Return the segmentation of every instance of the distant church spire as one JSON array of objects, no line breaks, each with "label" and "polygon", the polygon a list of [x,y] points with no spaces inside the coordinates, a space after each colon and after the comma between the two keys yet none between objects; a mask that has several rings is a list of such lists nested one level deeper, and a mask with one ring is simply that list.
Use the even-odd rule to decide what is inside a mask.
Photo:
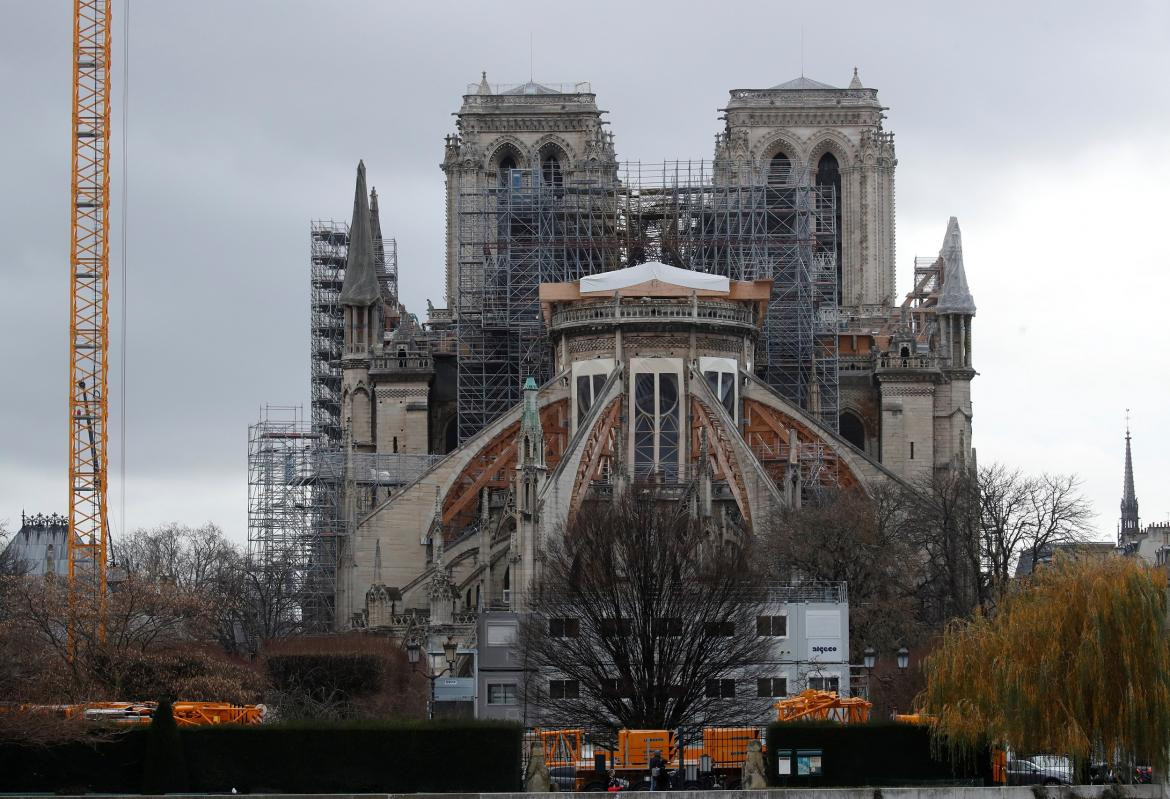
[{"label": "distant church spire", "polygon": [[1128,408],[1126,414],[1125,457],[1123,496],[1121,502],[1121,523],[1119,533],[1119,543],[1123,544],[1138,534],[1140,529],[1138,506],[1138,502],[1135,491],[1131,447],[1131,436],[1128,419],[1129,413]]}]

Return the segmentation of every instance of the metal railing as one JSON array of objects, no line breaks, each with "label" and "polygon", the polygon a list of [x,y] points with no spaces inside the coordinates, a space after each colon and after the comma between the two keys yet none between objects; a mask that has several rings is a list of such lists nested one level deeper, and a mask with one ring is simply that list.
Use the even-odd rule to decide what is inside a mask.
[{"label": "metal railing", "polygon": [[658,321],[706,321],[723,322],[750,327],[755,324],[755,310],[725,303],[674,301],[641,301],[620,304],[614,303],[600,303],[559,310],[553,314],[552,325],[556,328],[601,322]]},{"label": "metal railing", "polygon": [[937,359],[934,355],[920,354],[914,354],[905,356],[896,354],[886,353],[879,356],[879,369],[935,369],[938,365]]}]

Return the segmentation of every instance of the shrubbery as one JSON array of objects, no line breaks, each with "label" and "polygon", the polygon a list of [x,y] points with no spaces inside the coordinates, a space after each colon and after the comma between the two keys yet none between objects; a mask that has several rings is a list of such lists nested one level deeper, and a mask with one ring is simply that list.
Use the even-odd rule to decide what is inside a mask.
[{"label": "shrubbery", "polygon": [[[952,759],[932,749],[929,729],[924,726],[887,722],[863,724],[842,724],[834,722],[789,722],[770,724],[767,733],[767,766],[769,783],[773,785],[830,787],[865,785],[904,785],[937,783],[990,784],[990,751],[984,749],[968,757]],[[799,774],[794,761],[791,775],[783,776],[779,773],[778,756],[787,752],[796,758],[802,753],[819,752],[821,772],[819,776]]]},{"label": "shrubbery", "polygon": [[[519,790],[522,732],[518,725],[486,722],[366,722],[190,727],[177,730],[189,778],[187,787],[194,792],[362,793],[435,792],[509,792]],[[138,728],[106,738],[39,747],[0,745],[0,792],[52,792],[85,790],[89,792],[136,793],[143,787],[147,760],[149,728]]]}]

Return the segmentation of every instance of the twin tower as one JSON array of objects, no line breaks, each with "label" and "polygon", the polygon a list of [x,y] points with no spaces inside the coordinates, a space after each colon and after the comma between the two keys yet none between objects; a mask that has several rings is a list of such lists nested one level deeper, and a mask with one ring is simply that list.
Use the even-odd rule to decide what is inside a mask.
[{"label": "twin tower", "polygon": [[[520,402],[524,378],[547,379],[550,358],[536,294],[539,283],[568,281],[652,259],[701,271],[715,271],[704,264],[753,261],[750,253],[724,254],[718,246],[762,246],[773,263],[783,263],[786,248],[810,247],[813,288],[809,295],[774,293],[755,368],[769,358],[783,378],[766,382],[841,438],[898,476],[913,481],[975,460],[971,433],[972,321],[976,311],[964,270],[959,223],[952,217],[937,257],[917,258],[911,289],[900,302],[895,293],[895,149],[876,90],[864,87],[855,69],[849,86],[840,88],[802,77],[768,88],[731,90],[707,172],[669,200],[696,196],[695,187],[764,186],[770,213],[754,217],[737,198],[739,217],[721,212],[732,191],[708,191],[708,207],[680,212],[624,184],[615,144],[589,84],[492,86],[485,77],[468,86],[444,149],[447,234],[445,277],[447,309],[432,309],[428,323],[384,330],[372,267],[359,225],[351,232],[350,271],[345,280],[345,423],[355,450],[377,454],[448,453]],[[606,238],[630,234],[656,239],[656,252],[610,259]],[[622,210],[598,213],[588,200],[591,185],[603,196],[637,206],[638,220]],[[557,194],[557,216],[539,211],[540,192]],[[774,276],[748,273],[722,272],[735,281]],[[364,184],[355,202],[355,219],[363,218]],[[832,290],[816,294],[816,281],[823,277]]]}]

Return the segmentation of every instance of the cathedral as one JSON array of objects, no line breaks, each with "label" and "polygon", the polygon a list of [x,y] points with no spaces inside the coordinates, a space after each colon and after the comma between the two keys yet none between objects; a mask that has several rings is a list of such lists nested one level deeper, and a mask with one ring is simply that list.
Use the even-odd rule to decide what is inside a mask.
[{"label": "cathedral", "polygon": [[387,487],[351,468],[344,482],[345,529],[337,553],[335,626],[381,630],[429,643],[452,639],[468,650],[491,643],[490,618],[523,612],[541,543],[589,504],[609,501],[633,481],[652,481],[709,521],[714,534],[731,541],[751,534],[754,525],[827,485],[869,490],[887,481],[919,482],[941,471],[973,467],[971,383],[974,304],[965,275],[959,224],[950,217],[937,257],[916,259],[908,294],[895,298],[894,142],[875,89],[865,87],[856,71],[844,89],[802,77],[768,88],[731,90],[711,160],[670,167],[649,179],[615,157],[615,140],[588,84],[493,86],[485,78],[468,86],[442,154],[447,188],[446,304],[419,322],[387,291],[381,275],[364,165],[359,165],[341,290],[340,415],[342,448],[349,458],[439,455],[412,478]]}]

